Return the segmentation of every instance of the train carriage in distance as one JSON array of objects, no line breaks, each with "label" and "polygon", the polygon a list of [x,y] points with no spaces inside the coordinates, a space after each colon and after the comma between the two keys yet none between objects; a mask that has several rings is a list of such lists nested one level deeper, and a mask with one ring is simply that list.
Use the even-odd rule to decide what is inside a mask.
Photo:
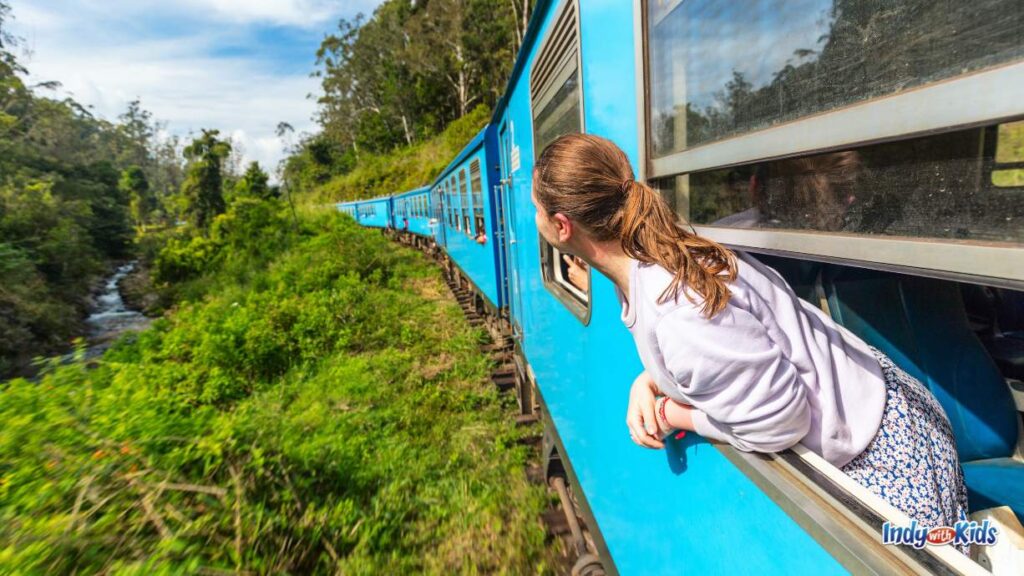
[{"label": "train carriage in distance", "polygon": [[432,185],[432,197],[437,204],[439,233],[437,241],[447,255],[449,264],[458,274],[460,281],[470,284],[480,299],[479,304],[497,315],[505,303],[499,281],[503,276],[503,251],[499,240],[501,233],[497,225],[500,220],[500,206],[497,202],[497,156],[495,148],[495,134],[492,126],[487,126],[477,134],[439,175]]},{"label": "train carriage in distance", "polygon": [[340,212],[346,214],[355,220],[359,221],[358,220],[357,212],[355,203],[348,202],[335,203],[335,208]]},{"label": "train carriage in distance", "polygon": [[392,196],[340,203],[334,205],[339,212],[353,215],[357,222],[364,226],[385,229],[392,225]]},{"label": "train carriage in distance", "polygon": [[[507,86],[488,125],[428,188],[429,229],[408,232],[435,243],[454,274],[478,293],[514,345],[521,409],[545,422],[544,459],[548,480],[563,479],[586,529],[573,532],[580,574],[843,574],[847,573],[1024,574],[1024,425],[1024,4],[1016,0],[859,2],[840,0],[714,2],[710,0],[637,0],[630,2],[538,1]],[[996,547],[975,546],[970,559],[948,546],[892,546],[881,542],[882,525],[908,526],[908,518],[800,444],[777,454],[753,454],[691,434],[655,452],[633,445],[624,422],[630,384],[642,368],[611,282],[594,271],[584,287],[569,282],[562,255],[539,237],[531,195],[533,163],[547,143],[569,132],[593,133],[613,140],[628,154],[638,178],[654,186],[696,232],[760,259],[777,270],[802,298],[881,351],[931,389],[950,419],[965,477],[972,519],[995,521],[1002,534]],[[384,225],[360,215],[361,202],[339,204],[367,226]],[[475,242],[481,208],[486,242]],[[379,198],[372,205],[396,208]]]},{"label": "train carriage in distance", "polygon": [[434,234],[430,224],[429,193],[429,187],[422,187],[393,196],[393,206],[391,227],[396,230],[409,232],[417,237],[430,237]]}]

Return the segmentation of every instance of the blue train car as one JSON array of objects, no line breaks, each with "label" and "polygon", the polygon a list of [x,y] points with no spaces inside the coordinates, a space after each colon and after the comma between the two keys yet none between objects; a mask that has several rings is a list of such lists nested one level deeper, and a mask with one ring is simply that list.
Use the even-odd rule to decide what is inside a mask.
[{"label": "blue train car", "polygon": [[497,163],[495,132],[489,125],[479,132],[476,136],[438,176],[432,186],[432,197],[436,200],[438,208],[437,218],[440,229],[437,240],[444,249],[461,278],[472,284],[486,307],[493,311],[500,311],[505,305],[504,295],[499,289],[499,279],[503,277],[502,259],[503,253],[498,237],[500,233],[497,228],[498,216],[496,199]]},{"label": "blue train car", "polygon": [[349,216],[354,219],[358,221],[356,206],[356,202],[344,202],[335,204],[335,208],[340,212]]},{"label": "blue train car", "polygon": [[[432,234],[459,276],[488,301],[514,343],[520,407],[545,421],[545,470],[573,518],[574,501],[590,532],[573,531],[578,573],[667,574],[1021,573],[1024,506],[1024,368],[1024,104],[1024,7],[1009,0],[989,0],[964,11],[924,0],[887,2],[885,25],[874,7],[835,0],[727,3],[698,0],[607,2],[538,0],[510,80],[489,124],[431,184],[427,209],[435,224]],[[891,357],[931,389],[949,416],[966,479],[973,519],[989,519],[1009,534],[998,548],[976,547],[969,559],[947,546],[899,547],[881,543],[882,524],[909,525],[907,517],[801,445],[776,454],[751,454],[690,434],[657,452],[633,445],[623,423],[630,384],[642,368],[611,282],[595,271],[582,288],[569,282],[561,254],[538,235],[531,195],[533,162],[547,143],[568,132],[588,132],[612,139],[628,154],[638,178],[649,182],[698,233],[764,260],[788,280],[797,294]],[[930,37],[927,58],[913,48]]]},{"label": "blue train car", "polygon": [[357,219],[363,226],[381,228],[390,228],[393,219],[392,212],[392,196],[387,196],[366,200],[362,200],[353,202],[357,215]]},{"label": "blue train car", "polygon": [[393,205],[391,226],[397,231],[407,232],[425,237],[432,237],[436,226],[431,226],[430,187],[422,187],[393,196]]},{"label": "blue train car", "polygon": [[[978,39],[1000,53],[1002,66],[992,67],[986,52],[958,53],[953,39],[946,49],[957,65],[930,63],[946,82],[928,86],[929,95],[901,91],[908,84],[928,81],[896,69],[889,99],[865,92],[848,77],[849,95],[822,98],[842,67],[826,49],[871,11],[833,10],[831,2],[721,4],[710,2],[567,2],[539,2],[508,88],[492,119],[498,138],[508,257],[508,300],[514,330],[551,431],[551,457],[564,467],[595,530],[594,540],[607,570],[630,574],[689,572],[811,574],[907,571],[976,573],[981,566],[946,547],[895,550],[879,542],[884,520],[905,526],[907,518],[802,446],[776,455],[752,455],[690,435],[657,453],[635,447],[622,424],[630,382],[642,369],[610,281],[595,272],[584,290],[569,283],[559,252],[539,238],[530,197],[533,161],[546,144],[567,131],[589,132],[615,140],[627,153],[638,176],[652,183],[697,231],[736,249],[766,255],[807,299],[906,366],[932,389],[952,418],[974,511],[1005,504],[1019,517],[1024,511],[1019,409],[1001,373],[966,322],[959,280],[1018,289],[1024,286],[1024,231],[1012,222],[1024,214],[1021,181],[1001,186],[992,179],[1000,170],[1021,168],[1024,157],[999,159],[997,151],[1013,142],[1008,129],[1024,132],[1024,123],[1006,124],[1002,119],[1024,115],[1024,40],[1008,30]],[[865,166],[858,187],[839,200],[875,195],[837,226],[824,203],[807,206],[799,219],[750,217],[766,203],[745,194],[744,185],[777,173],[781,184],[796,170],[826,178],[836,148],[853,150]],[[808,88],[809,108],[777,86],[797,67],[786,39],[802,33],[810,44],[800,73],[819,70]],[[954,23],[977,16],[933,13],[931,4],[903,0],[892,8],[908,17],[906,33],[924,34],[937,17]],[[770,51],[771,76],[744,58],[739,37],[752,26],[760,32],[754,45]],[[775,210],[800,202],[800,190],[778,189]],[[951,111],[942,104],[961,90],[972,103]],[[1024,16],[1011,2],[991,2],[990,10]],[[968,210],[958,213],[932,204],[938,198]],[[897,191],[917,185],[925,190],[908,197]],[[735,34],[738,44],[722,43],[719,34]],[[903,41],[891,30],[879,43]],[[920,137],[920,131],[939,130],[943,135]],[[986,126],[965,129],[972,117]],[[885,202],[900,215],[883,215]],[[963,72],[985,68],[981,78]],[[784,154],[799,160],[771,162]]]},{"label": "blue train car", "polygon": [[618,143],[637,166],[639,161],[635,45],[632,3],[538,2],[530,34],[505,95],[491,122],[498,128],[508,227],[511,316],[551,431],[552,443],[591,521],[600,555],[611,560],[603,568],[626,574],[658,574],[685,570],[696,574],[743,573],[734,554],[741,546],[747,571],[786,574],[825,574],[845,572],[841,564],[725,452],[692,435],[665,451],[643,450],[631,441],[623,423],[630,384],[643,369],[631,336],[623,324],[614,286],[609,280],[595,273],[584,291],[569,283],[560,253],[541,239],[535,224],[531,190],[533,164],[543,147],[563,133],[581,131],[602,135]]}]

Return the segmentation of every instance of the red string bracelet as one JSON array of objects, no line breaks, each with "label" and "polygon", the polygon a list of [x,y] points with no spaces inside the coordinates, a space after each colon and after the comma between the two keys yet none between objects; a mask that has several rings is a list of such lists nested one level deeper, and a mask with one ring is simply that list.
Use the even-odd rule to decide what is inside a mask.
[{"label": "red string bracelet", "polygon": [[[665,407],[668,401],[668,397],[661,397],[660,400],[660,404],[658,408],[658,414],[663,422],[668,426],[671,426],[668,421],[665,412]],[[676,439],[683,439],[686,435],[686,430],[679,430],[677,434],[673,437]]]}]

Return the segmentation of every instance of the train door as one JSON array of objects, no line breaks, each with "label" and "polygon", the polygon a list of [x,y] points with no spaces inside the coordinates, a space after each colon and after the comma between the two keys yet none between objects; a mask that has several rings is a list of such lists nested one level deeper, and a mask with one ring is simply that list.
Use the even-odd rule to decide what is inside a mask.
[{"label": "train door", "polygon": [[440,188],[436,188],[433,192],[434,196],[434,204],[435,238],[439,245],[446,246],[446,230],[445,219],[446,209],[444,195]]},{"label": "train door", "polygon": [[[507,239],[505,228],[506,212],[504,204],[504,192],[502,182],[496,182],[491,188],[490,202],[493,209],[493,223],[492,228],[495,239],[495,246],[494,246],[499,284],[500,304],[505,315],[511,316],[509,312],[511,291],[510,292]],[[496,170],[501,174],[500,159]],[[493,173],[488,171],[489,175]]]},{"label": "train door", "polygon": [[515,338],[521,338],[522,332],[520,321],[522,314],[522,286],[520,280],[520,269],[518,264],[517,249],[516,214],[513,203],[512,194],[512,160],[511,153],[512,147],[511,134],[507,123],[503,123],[499,133],[501,205],[504,216],[501,220],[502,232],[504,239],[505,260],[507,268],[506,281],[503,287],[505,291]]}]

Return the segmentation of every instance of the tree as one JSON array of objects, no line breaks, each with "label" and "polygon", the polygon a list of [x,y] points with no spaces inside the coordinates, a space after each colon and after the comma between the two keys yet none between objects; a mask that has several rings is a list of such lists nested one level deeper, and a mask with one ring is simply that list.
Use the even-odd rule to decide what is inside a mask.
[{"label": "tree", "polygon": [[148,223],[150,215],[157,207],[157,202],[144,171],[138,166],[131,166],[123,171],[119,183],[119,189],[129,197],[131,214],[135,225],[140,228]]},{"label": "tree", "polygon": [[325,38],[317,54],[317,73],[323,88],[318,115],[324,133],[311,142],[326,141],[339,150],[335,157],[342,158],[350,149],[357,158],[361,148],[380,153],[400,145],[409,145],[440,132],[449,123],[468,114],[478,103],[492,108],[501,95],[528,19],[530,0],[385,0],[368,20],[360,15],[352,20],[342,20],[336,33]]},{"label": "tree", "polygon": [[268,184],[269,178],[268,174],[263,171],[257,162],[253,161],[248,166],[246,171],[243,175],[237,182],[234,189],[236,198],[252,198],[264,200],[276,197],[276,190],[272,189]]},{"label": "tree", "polygon": [[127,164],[136,166],[143,170],[153,166],[151,150],[156,127],[152,120],[152,114],[142,108],[140,100],[136,99],[130,102],[126,111],[119,116],[119,129],[125,140],[124,149],[121,154],[123,159]]},{"label": "tree", "polygon": [[189,163],[187,169],[187,175],[182,186],[182,195],[186,203],[185,214],[198,229],[205,231],[215,216],[224,212],[226,207],[223,195],[223,163],[230,153],[231,147],[229,143],[218,138],[220,131],[203,129],[200,137],[194,139],[192,143],[184,149],[184,154]]}]

